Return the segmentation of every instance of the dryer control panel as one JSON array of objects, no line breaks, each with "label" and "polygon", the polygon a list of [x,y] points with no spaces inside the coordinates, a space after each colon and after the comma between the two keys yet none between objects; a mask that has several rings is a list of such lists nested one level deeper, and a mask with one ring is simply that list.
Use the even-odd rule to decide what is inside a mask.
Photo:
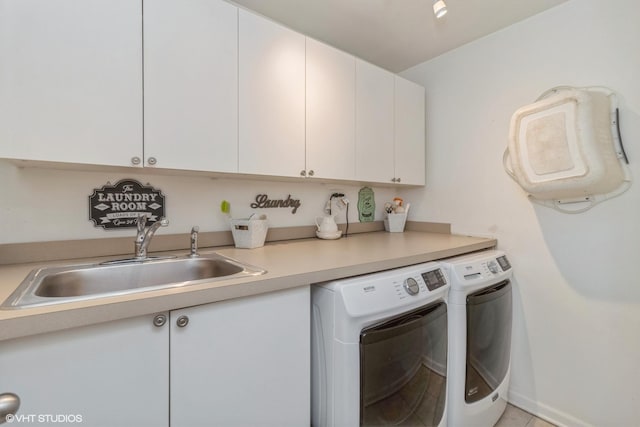
[{"label": "dryer control panel", "polygon": [[488,281],[492,281],[509,277],[512,273],[512,267],[506,255],[501,251],[493,250],[473,255],[446,260],[442,263],[448,266],[449,271],[452,276],[451,279],[463,286],[471,286]]}]

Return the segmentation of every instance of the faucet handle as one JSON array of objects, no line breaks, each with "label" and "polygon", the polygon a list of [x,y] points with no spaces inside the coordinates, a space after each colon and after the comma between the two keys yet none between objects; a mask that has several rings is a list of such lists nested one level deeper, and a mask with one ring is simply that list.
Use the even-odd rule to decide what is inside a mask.
[{"label": "faucet handle", "polygon": [[198,226],[193,226],[191,230],[190,249],[190,257],[196,257],[198,256],[197,251],[197,244],[199,228]]}]

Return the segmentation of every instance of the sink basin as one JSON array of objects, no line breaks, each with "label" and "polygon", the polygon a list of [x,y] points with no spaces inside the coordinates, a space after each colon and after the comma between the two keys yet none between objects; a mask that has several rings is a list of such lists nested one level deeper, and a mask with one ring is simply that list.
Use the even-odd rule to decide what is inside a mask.
[{"label": "sink basin", "polygon": [[60,267],[52,267],[33,270],[3,304],[0,308],[17,308],[53,304],[161,289],[218,280],[225,278],[265,274],[265,270],[250,266],[217,254],[211,254],[195,257],[135,260],[122,260],[100,264],[90,264]]}]

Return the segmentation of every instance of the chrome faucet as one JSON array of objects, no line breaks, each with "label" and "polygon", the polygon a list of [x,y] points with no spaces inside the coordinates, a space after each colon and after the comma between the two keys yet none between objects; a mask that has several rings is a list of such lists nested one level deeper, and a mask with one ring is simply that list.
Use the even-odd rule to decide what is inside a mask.
[{"label": "chrome faucet", "polygon": [[197,252],[198,243],[198,236],[199,228],[198,226],[194,226],[191,231],[190,244],[190,257],[197,257],[199,256]]},{"label": "chrome faucet", "polygon": [[153,236],[160,227],[168,226],[169,222],[168,220],[163,218],[162,220],[156,222],[150,226],[146,227],[147,216],[144,214],[140,214],[137,219],[137,235],[135,241],[135,258],[138,260],[143,260],[147,258],[147,249]]}]

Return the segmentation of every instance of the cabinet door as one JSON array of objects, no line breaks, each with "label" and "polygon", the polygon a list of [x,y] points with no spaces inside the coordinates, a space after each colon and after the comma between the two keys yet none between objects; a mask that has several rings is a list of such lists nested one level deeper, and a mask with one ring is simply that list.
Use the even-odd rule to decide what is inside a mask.
[{"label": "cabinet door", "polygon": [[313,177],[355,180],[355,58],[345,53],[307,37],[306,55],[306,166],[308,175],[313,171]]},{"label": "cabinet door", "polygon": [[402,78],[395,76],[395,178],[403,184],[425,185],[425,93],[423,87]]},{"label": "cabinet door", "polygon": [[219,0],[154,0],[145,2],[144,9],[144,136],[145,166],[149,166],[149,158],[156,158],[156,167],[190,170],[230,172],[237,172],[238,81],[237,70],[238,53],[237,30],[237,7]]},{"label": "cabinet door", "polygon": [[[236,299],[171,312],[171,392],[171,427],[206,425],[232,427],[261,426],[286,427],[310,425],[310,312],[309,286],[288,290]],[[188,317],[188,325],[179,328],[175,323],[184,316]]]},{"label": "cabinet door", "polygon": [[300,176],[300,172],[305,169],[305,36],[243,10],[239,10],[239,171],[243,173],[260,174],[279,176]]},{"label": "cabinet door", "polygon": [[[154,327],[152,315],[129,319],[6,341],[0,347],[0,391],[16,393],[22,401],[17,416],[35,416],[31,423],[46,425],[61,424],[67,425],[128,427],[133,426],[168,426],[168,326]],[[53,420],[45,417],[59,417]],[[62,421],[59,416],[67,417]]]},{"label": "cabinet door", "polygon": [[8,158],[109,165],[131,165],[131,158],[142,156],[142,6],[140,1],[122,0],[56,0],[0,0],[0,110],[0,157]]},{"label": "cabinet door", "polygon": [[360,60],[356,60],[356,175],[358,180],[376,182],[391,183],[394,176],[394,164],[393,160],[394,152],[394,75],[385,70]]}]

